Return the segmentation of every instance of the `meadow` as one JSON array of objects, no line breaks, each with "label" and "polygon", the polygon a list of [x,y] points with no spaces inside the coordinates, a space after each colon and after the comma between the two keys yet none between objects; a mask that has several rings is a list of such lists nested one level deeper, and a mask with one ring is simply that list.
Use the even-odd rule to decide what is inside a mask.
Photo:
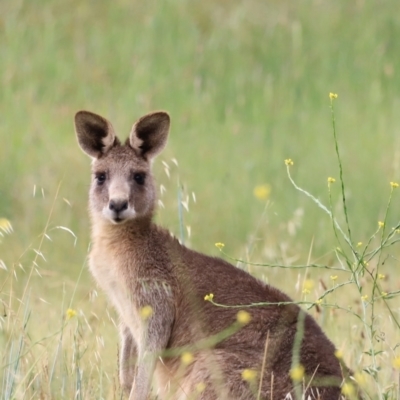
[{"label": "meadow", "polygon": [[[43,0],[40,4],[20,0],[0,3],[0,380],[0,399],[119,399],[117,317],[106,298],[96,287],[86,267],[90,229],[87,211],[87,192],[90,180],[90,160],[78,149],[73,128],[73,115],[82,108],[109,118],[121,137],[127,135],[135,119],[156,108],[169,111],[172,121],[169,145],[154,164],[160,199],[157,221],[194,249],[226,258],[286,292],[310,311],[339,350],[338,356],[356,372],[357,382],[369,399],[400,399],[400,284],[398,243],[400,180],[400,56],[396,39],[400,36],[400,18],[397,1],[289,1],[137,1],[117,0],[113,2]],[[225,244],[220,251],[214,243]]]}]

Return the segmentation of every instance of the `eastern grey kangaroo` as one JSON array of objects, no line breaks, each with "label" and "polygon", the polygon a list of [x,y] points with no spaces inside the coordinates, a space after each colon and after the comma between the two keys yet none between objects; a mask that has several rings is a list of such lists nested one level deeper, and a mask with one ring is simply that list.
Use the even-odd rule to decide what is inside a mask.
[{"label": "eastern grey kangaroo", "polygon": [[[99,115],[86,111],[79,111],[75,117],[75,127],[79,145],[92,159],[92,178],[89,199],[92,228],[92,246],[90,254],[90,270],[100,286],[105,290],[121,318],[120,381],[130,400],[147,400],[151,394],[153,379],[156,393],[160,399],[238,400],[259,399],[294,399],[296,390],[308,399],[338,400],[341,396],[341,387],[346,375],[334,353],[336,348],[325,335],[312,317],[293,304],[288,296],[220,258],[211,257],[186,248],[166,230],[152,223],[156,200],[156,190],[151,170],[152,160],[165,148],[171,120],[166,112],[153,112],[142,117],[134,124],[128,139],[123,143],[118,139],[110,122]],[[297,381],[289,372],[296,364],[303,373]],[[213,301],[205,301],[205,296],[213,293]],[[265,305],[247,306],[255,303],[270,303]],[[240,309],[244,312],[237,318]]]}]

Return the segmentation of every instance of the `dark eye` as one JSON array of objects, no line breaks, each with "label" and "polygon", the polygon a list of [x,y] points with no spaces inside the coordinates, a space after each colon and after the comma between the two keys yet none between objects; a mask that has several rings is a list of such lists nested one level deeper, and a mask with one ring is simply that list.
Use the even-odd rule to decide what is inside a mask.
[{"label": "dark eye", "polygon": [[106,174],[104,173],[98,173],[95,178],[99,186],[100,185],[101,185],[105,182],[106,178]]},{"label": "dark eye", "polygon": [[141,185],[143,185],[145,181],[145,174],[141,173],[135,173],[133,176],[134,181],[138,184]]}]

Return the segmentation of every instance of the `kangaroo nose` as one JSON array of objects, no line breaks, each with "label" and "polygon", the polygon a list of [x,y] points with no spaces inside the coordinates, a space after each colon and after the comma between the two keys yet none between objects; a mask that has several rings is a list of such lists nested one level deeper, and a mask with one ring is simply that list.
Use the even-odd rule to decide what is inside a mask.
[{"label": "kangaroo nose", "polygon": [[128,201],[126,200],[110,200],[109,205],[109,209],[116,212],[117,213],[121,212],[127,209],[128,207]]}]

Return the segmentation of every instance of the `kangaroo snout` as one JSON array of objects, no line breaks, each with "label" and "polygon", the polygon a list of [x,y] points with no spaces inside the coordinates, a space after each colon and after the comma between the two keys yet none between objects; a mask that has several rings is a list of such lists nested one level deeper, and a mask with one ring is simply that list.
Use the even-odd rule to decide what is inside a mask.
[{"label": "kangaroo snout", "polygon": [[127,219],[128,217],[125,212],[129,207],[128,200],[119,198],[114,198],[109,201],[107,210],[106,211],[106,216],[111,219],[112,223],[119,223]]},{"label": "kangaroo snout", "polygon": [[109,202],[109,209],[117,214],[118,214],[127,209],[128,207],[128,201],[123,199],[111,199]]},{"label": "kangaroo snout", "polygon": [[113,223],[119,223],[127,220],[134,216],[134,210],[130,208],[128,200],[124,198],[111,198],[106,206],[103,211],[103,215]]}]

